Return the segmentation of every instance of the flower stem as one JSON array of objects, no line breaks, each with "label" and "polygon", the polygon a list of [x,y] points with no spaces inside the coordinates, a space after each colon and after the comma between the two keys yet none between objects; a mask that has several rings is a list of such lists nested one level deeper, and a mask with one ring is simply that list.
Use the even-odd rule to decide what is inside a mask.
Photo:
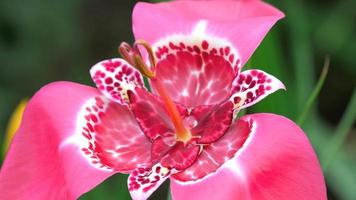
[{"label": "flower stem", "polygon": [[313,91],[309,97],[302,111],[297,120],[297,125],[298,123],[301,127],[303,125],[310,110],[312,105],[316,99],[324,83],[327,76],[330,64],[330,58],[327,56],[325,59],[323,68],[320,76],[316,86],[315,87]]},{"label": "flower stem", "polygon": [[330,141],[329,146],[328,144],[323,152],[322,151],[321,157],[321,161],[324,171],[327,171],[329,166],[330,165],[333,158],[337,155],[338,151],[339,150],[346,139],[354,122],[355,122],[356,114],[356,89],[354,89],[353,94],[343,115],[337,127],[334,135]]}]

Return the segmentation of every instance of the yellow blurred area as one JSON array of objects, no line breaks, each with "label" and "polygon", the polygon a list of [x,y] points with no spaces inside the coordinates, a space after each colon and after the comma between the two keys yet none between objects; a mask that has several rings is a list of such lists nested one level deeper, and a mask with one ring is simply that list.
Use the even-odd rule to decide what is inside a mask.
[{"label": "yellow blurred area", "polygon": [[13,137],[15,134],[21,122],[23,113],[27,104],[28,100],[26,99],[22,99],[15,109],[10,118],[7,126],[4,144],[4,154],[6,154]]}]

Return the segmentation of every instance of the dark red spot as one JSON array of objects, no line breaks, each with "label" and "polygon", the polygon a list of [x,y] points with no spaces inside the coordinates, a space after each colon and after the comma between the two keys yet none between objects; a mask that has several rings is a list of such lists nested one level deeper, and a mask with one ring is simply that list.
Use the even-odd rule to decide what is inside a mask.
[{"label": "dark red spot", "polygon": [[259,78],[263,78],[264,75],[263,72],[259,72],[257,76]]},{"label": "dark red spot", "polygon": [[94,132],[94,130],[93,126],[89,123],[87,123],[87,126],[91,132]]},{"label": "dark red spot", "polygon": [[200,50],[198,46],[194,45],[194,47],[193,48],[196,53],[200,54]]},{"label": "dark red spot", "polygon": [[184,48],[182,49],[186,48],[185,44],[183,42],[179,42],[181,43],[179,44],[181,48]]},{"label": "dark red spot", "polygon": [[234,55],[232,53],[229,57],[229,61],[232,63],[234,60]]},{"label": "dark red spot", "polygon": [[245,80],[245,75],[244,74],[240,74],[239,79],[243,81]]},{"label": "dark red spot", "polygon": [[145,179],[140,183],[145,184],[146,184],[150,182],[150,180],[149,179]]},{"label": "dark red spot", "polygon": [[145,171],[145,169],[143,168],[138,168],[138,172],[141,174],[143,174]]},{"label": "dark red spot", "polygon": [[223,57],[224,53],[224,49],[223,48],[219,48],[219,52],[221,56],[222,55]]},{"label": "dark red spot", "polygon": [[107,86],[106,89],[108,92],[112,91],[114,88],[110,86]]},{"label": "dark red spot", "polygon": [[241,91],[241,87],[239,86],[237,86],[236,89],[237,92]]},{"label": "dark red spot", "polygon": [[133,176],[137,176],[138,175],[138,171],[134,170],[131,175]]},{"label": "dark red spot", "polygon": [[162,47],[163,51],[162,49],[163,53],[168,53],[169,51],[168,47],[166,46],[164,46]]},{"label": "dark red spot", "polygon": [[249,88],[253,88],[256,84],[256,81],[254,79],[249,86]]},{"label": "dark red spot", "polygon": [[204,40],[202,43],[202,47],[204,50],[208,49],[209,45],[207,41]]},{"label": "dark red spot", "polygon": [[224,51],[225,55],[229,55],[230,53],[230,47],[225,47]]},{"label": "dark red spot", "polygon": [[189,52],[193,52],[193,48],[190,46],[187,47],[187,48]]},{"label": "dark red spot", "polygon": [[258,72],[257,70],[252,70],[251,73],[252,76],[257,76]]},{"label": "dark red spot", "polygon": [[135,184],[134,187],[135,190],[137,190],[141,187],[140,186],[139,184]]},{"label": "dark red spot", "polygon": [[238,104],[241,100],[241,97],[236,96],[234,99],[234,104]]},{"label": "dark red spot", "polygon": [[211,49],[210,54],[217,54],[217,50],[218,49],[215,48]]},{"label": "dark red spot", "polygon": [[170,41],[169,46],[171,49],[177,49],[178,47],[171,42]]},{"label": "dark red spot", "polygon": [[98,118],[93,114],[91,115],[91,119],[94,123],[98,122]]},{"label": "dark red spot", "polygon": [[246,84],[250,84],[252,80],[252,79],[251,75],[247,75],[246,82]]}]

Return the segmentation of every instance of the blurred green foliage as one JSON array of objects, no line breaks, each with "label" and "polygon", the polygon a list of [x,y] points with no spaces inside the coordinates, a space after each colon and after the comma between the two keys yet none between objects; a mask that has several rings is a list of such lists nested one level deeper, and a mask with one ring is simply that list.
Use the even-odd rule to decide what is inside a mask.
[{"label": "blurred green foliage", "polygon": [[[318,154],[325,173],[330,199],[354,200],[356,196],[356,144],[355,124],[356,98],[355,82],[356,74],[356,26],[356,1],[352,0],[339,1],[335,0],[318,1],[284,0],[270,0],[269,2],[285,12],[286,17],[274,27],[252,57],[248,64],[249,68],[258,68],[276,76],[286,84],[288,91],[279,91],[247,111],[248,113],[261,112],[272,112],[286,116],[296,121],[301,114],[321,72],[325,56],[330,56],[331,61],[329,73],[318,97],[308,110],[305,122],[302,127],[306,132]],[[116,47],[122,41],[132,41],[131,22],[131,12],[135,1],[116,1],[72,0],[54,1],[32,0],[27,1],[13,0],[1,0],[0,6],[0,131],[3,133],[11,112],[22,98],[30,96],[46,83],[58,80],[68,80],[92,85],[88,72],[90,66],[100,60],[117,56]],[[82,197],[82,199],[130,199],[126,186],[126,175],[116,175]],[[168,183],[157,192],[151,199],[164,199],[167,195]],[[3,134],[0,138],[2,142]]]}]

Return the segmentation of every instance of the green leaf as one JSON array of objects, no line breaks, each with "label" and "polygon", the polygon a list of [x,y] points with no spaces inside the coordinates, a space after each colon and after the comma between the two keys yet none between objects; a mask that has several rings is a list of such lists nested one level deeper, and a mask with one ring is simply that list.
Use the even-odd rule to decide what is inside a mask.
[{"label": "green leaf", "polygon": [[336,130],[333,137],[322,153],[321,160],[322,165],[325,171],[327,171],[329,167],[329,166],[334,159],[336,157],[337,157],[338,152],[344,143],[348,135],[351,131],[350,130],[355,122],[356,112],[356,90],[355,88],[352,96],[343,116],[342,117],[340,122],[336,129]]},{"label": "green leaf", "polygon": [[98,186],[96,187],[92,190],[80,197],[80,200],[96,200],[100,199],[111,200],[118,200],[116,199],[125,200],[131,200],[130,195],[128,191],[127,184],[127,179],[128,175],[120,174],[116,174],[118,175],[114,175],[107,180],[106,180]]}]

